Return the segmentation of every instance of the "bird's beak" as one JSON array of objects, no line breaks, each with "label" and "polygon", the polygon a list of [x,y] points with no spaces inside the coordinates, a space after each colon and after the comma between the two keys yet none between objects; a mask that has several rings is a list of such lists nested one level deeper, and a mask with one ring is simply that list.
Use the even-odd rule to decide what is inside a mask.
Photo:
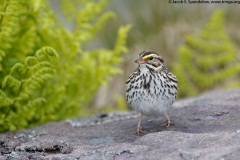
[{"label": "bird's beak", "polygon": [[145,61],[140,57],[138,58],[134,61],[134,62],[138,64],[145,64]]}]

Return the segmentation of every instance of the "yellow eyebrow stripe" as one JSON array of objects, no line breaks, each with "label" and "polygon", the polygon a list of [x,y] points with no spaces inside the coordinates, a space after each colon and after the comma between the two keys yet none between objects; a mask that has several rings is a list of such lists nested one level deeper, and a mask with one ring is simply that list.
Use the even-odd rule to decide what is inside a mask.
[{"label": "yellow eyebrow stripe", "polygon": [[147,55],[143,57],[144,60],[150,57],[156,57],[156,55],[154,54],[149,54],[151,55]]}]

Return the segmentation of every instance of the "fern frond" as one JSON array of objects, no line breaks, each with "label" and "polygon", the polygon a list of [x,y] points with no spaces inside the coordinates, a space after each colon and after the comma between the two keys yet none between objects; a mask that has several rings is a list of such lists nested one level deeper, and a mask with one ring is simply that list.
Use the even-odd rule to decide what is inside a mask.
[{"label": "fern frond", "polygon": [[57,54],[56,50],[51,47],[44,47],[42,48],[36,52],[36,57],[41,61],[42,61],[46,60],[51,62],[54,61],[59,58],[58,54]]},{"label": "fern frond", "polygon": [[131,25],[126,25],[128,26],[120,27],[120,28],[118,32],[118,36],[114,49],[114,55],[118,55],[122,52],[126,53],[127,52],[126,43],[127,34],[130,30],[131,29]]},{"label": "fern frond", "polygon": [[[22,29],[19,34],[22,34],[21,38],[17,40],[19,41],[15,42],[19,44],[20,45],[14,46],[14,48],[12,49],[16,50],[25,55],[28,55],[34,52],[34,50],[35,44],[38,38],[37,37],[36,27],[34,26],[30,27],[32,28],[26,29]],[[23,23],[30,23],[31,22],[22,22]],[[35,23],[34,21],[30,21],[32,22],[31,23]],[[23,24],[25,25],[27,24]]]},{"label": "fern frond", "polygon": [[4,58],[6,55],[8,49],[10,49],[14,40],[14,34],[16,34],[18,26],[18,18],[16,13],[18,12],[19,8],[21,8],[17,0],[12,0],[10,1],[5,1],[4,5],[2,8],[3,8],[3,13],[0,18],[0,31],[1,29],[0,36],[1,41],[0,46],[0,73],[2,70],[2,62]]},{"label": "fern frond", "polygon": [[6,0],[4,4],[0,3],[0,19],[3,17],[0,21],[0,68],[0,82],[3,84],[0,87],[0,132],[28,127],[43,123],[52,120],[58,120],[74,116],[84,115],[92,113],[93,109],[87,106],[100,85],[105,84],[109,76],[120,73],[120,69],[116,66],[122,61],[121,55],[127,51],[126,44],[127,34],[130,27],[120,27],[117,37],[116,43],[113,49],[105,49],[85,50],[85,45],[90,43],[91,39],[95,38],[97,34],[108,20],[116,15],[111,12],[102,12],[108,1],[109,0],[76,0],[72,1],[60,0],[68,17],[71,17],[71,22],[72,27],[70,29],[61,24],[61,22],[50,6],[49,1],[33,0],[24,1],[14,0]]},{"label": "fern frond", "polygon": [[26,71],[24,64],[20,63],[17,63],[11,68],[9,76],[10,75],[11,75],[16,72],[21,73],[25,73]]},{"label": "fern frond", "polygon": [[[5,120],[7,120],[17,116],[21,116],[24,120],[15,125],[13,124],[9,125],[9,130],[24,127],[28,125],[28,120],[32,120],[36,112],[36,107],[41,106],[48,101],[44,98],[39,98],[40,90],[48,80],[52,79],[55,72],[53,65],[58,58],[58,55],[55,50],[50,47],[44,47],[36,52],[35,56],[30,56],[25,59],[25,63],[16,63],[11,69],[10,74],[5,77],[2,83],[3,90],[0,90],[0,99],[3,106],[7,106],[9,107],[6,112],[0,113],[1,114],[5,115]],[[7,94],[11,94],[11,98],[7,98]],[[28,114],[28,116],[24,118],[24,115]],[[18,75],[18,79],[15,78],[16,75]],[[31,111],[35,111],[30,115]]]},{"label": "fern frond", "polygon": [[179,96],[182,97],[196,94],[201,92],[207,89],[213,88],[219,85],[224,85],[230,78],[238,76],[240,72],[240,66],[237,61],[237,51],[224,29],[223,20],[223,10],[217,10],[212,16],[208,23],[201,32],[196,35],[188,35],[185,39],[186,45],[179,47],[180,62],[175,65],[174,69],[180,84]]},{"label": "fern frond", "polygon": [[[1,111],[3,107],[8,107],[12,105],[13,104],[13,100],[6,96],[6,95],[1,89],[0,91],[0,103],[1,101],[0,105],[0,109]],[[4,117],[1,118],[0,116],[0,120],[1,119]]]},{"label": "fern frond", "polygon": [[21,81],[20,81],[13,77],[9,75],[5,77],[2,83],[2,88],[5,89],[8,87],[12,89],[14,93],[17,93],[19,90],[21,85]]}]

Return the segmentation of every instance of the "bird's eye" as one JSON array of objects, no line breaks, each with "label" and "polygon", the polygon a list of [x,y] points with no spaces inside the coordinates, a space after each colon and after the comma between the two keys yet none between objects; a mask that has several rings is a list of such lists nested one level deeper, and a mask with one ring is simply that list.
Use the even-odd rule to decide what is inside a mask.
[{"label": "bird's eye", "polygon": [[153,60],[153,57],[149,57],[149,60]]}]

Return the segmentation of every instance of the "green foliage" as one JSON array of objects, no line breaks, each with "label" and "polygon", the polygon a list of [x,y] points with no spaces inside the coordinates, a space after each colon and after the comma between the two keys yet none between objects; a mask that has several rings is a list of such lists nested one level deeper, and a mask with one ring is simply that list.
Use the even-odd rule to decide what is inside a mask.
[{"label": "green foliage", "polygon": [[85,50],[84,46],[94,38],[108,20],[115,15],[111,12],[102,13],[103,7],[107,4],[107,0],[89,0],[91,1],[78,0],[72,1],[62,0],[61,3],[64,9],[65,16],[69,17],[69,22],[73,27],[69,29],[61,24],[53,11],[47,1],[23,0],[0,0],[0,81],[3,84],[0,87],[0,132],[34,126],[52,120],[58,120],[74,116],[79,116],[88,114],[92,112],[92,108],[87,107],[87,103],[89,102],[100,85],[104,84],[109,76],[116,74],[121,71],[115,66],[120,63],[122,59],[120,55],[128,50],[125,46],[127,36],[130,26],[120,27],[115,44],[112,49],[101,48],[93,50]]},{"label": "green foliage", "polygon": [[1,119],[0,123],[2,131],[7,130],[14,130],[18,128],[18,126],[24,127],[28,127],[28,122],[35,121],[39,121],[39,118],[41,118],[38,113],[41,113],[45,108],[43,107],[47,102],[42,93],[43,92],[44,84],[53,78],[54,73],[55,75],[54,63],[58,57],[58,55],[55,50],[49,47],[44,47],[36,52],[35,56],[29,56],[25,59],[24,63],[16,63],[11,69],[10,73],[4,79],[2,83],[2,88],[0,97],[1,105]]},{"label": "green foliage", "polygon": [[237,60],[237,53],[236,49],[233,45],[226,33],[224,29],[223,20],[223,11],[217,10],[212,16],[209,22],[201,32],[194,36],[193,35],[189,35],[185,37],[185,45],[179,47],[179,61],[174,67],[174,71],[179,81],[179,97],[194,95],[203,91],[209,89],[213,88],[217,86],[227,86],[233,84],[240,86],[240,84],[232,80],[239,75],[240,71],[240,66]]}]

